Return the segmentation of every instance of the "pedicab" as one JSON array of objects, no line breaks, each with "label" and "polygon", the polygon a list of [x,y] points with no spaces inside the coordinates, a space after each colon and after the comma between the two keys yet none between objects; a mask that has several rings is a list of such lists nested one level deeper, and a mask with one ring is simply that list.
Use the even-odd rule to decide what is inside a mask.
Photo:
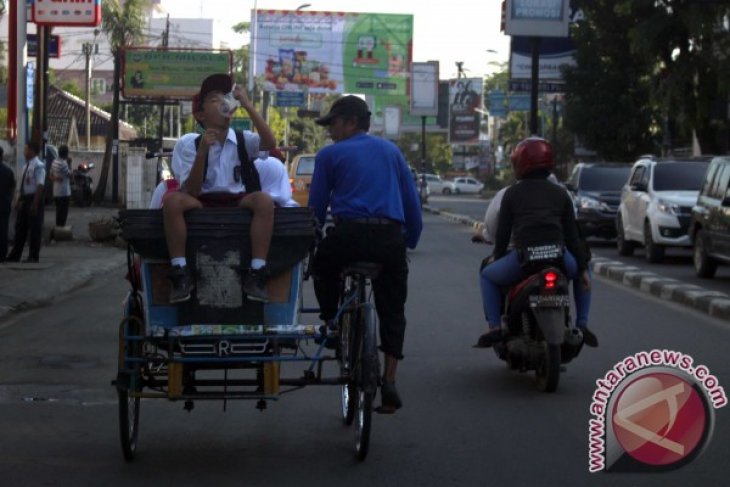
[{"label": "pedicab", "polygon": [[[119,216],[122,236],[128,244],[128,277],[130,285],[119,330],[118,373],[113,383],[118,393],[120,435],[124,458],[129,461],[135,458],[138,443],[142,400],[159,399],[183,403],[186,410],[193,411],[195,401],[251,400],[262,412],[270,401],[278,401],[284,393],[314,385],[335,385],[341,388],[341,414],[345,425],[355,423],[355,457],[362,461],[367,455],[374,395],[377,389],[379,373],[375,312],[371,302],[370,281],[379,272],[375,266],[362,262],[343,271],[341,306],[336,317],[337,331],[325,329],[316,315],[319,309],[306,307],[303,292],[307,261],[315,242],[316,222],[309,208],[276,208],[273,235],[267,263],[272,273],[266,287],[271,300],[266,304],[246,299],[242,289],[245,268],[250,260],[250,212],[237,208],[206,208],[187,211],[187,262],[195,274],[196,288],[190,300],[175,304],[169,304],[170,283],[166,277],[170,267],[165,239],[161,210],[121,210]],[[301,321],[305,314],[312,314],[308,324]],[[328,361],[335,362],[336,367],[322,367]]]}]

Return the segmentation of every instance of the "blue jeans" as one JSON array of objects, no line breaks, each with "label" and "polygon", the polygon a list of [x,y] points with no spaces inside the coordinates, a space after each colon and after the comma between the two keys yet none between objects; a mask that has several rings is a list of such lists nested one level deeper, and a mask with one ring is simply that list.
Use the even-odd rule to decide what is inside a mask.
[{"label": "blue jeans", "polygon": [[[480,277],[482,300],[485,316],[490,328],[497,328],[501,326],[502,305],[504,300],[501,288],[509,286],[518,282],[527,277],[527,273],[521,267],[516,250],[511,250],[506,255],[490,264],[482,270]],[[568,277],[573,281],[573,287],[576,310],[576,326],[587,326],[591,300],[591,291],[584,288],[581,281],[576,260],[572,254],[566,250],[563,259],[564,267]]]}]

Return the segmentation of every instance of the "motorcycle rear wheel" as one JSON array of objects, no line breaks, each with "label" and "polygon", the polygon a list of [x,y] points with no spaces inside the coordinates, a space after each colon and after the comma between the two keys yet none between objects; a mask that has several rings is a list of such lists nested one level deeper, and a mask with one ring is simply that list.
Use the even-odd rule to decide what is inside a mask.
[{"label": "motorcycle rear wheel", "polygon": [[542,343],[543,351],[541,358],[536,368],[536,376],[538,389],[542,392],[552,393],[556,390],[559,382],[561,362],[561,349],[560,345],[551,345],[544,341]]}]

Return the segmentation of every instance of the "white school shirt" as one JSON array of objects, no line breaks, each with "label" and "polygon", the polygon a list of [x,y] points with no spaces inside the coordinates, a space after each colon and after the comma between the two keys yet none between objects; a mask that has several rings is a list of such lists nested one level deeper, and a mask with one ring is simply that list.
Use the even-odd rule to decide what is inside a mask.
[{"label": "white school shirt", "polygon": [[25,177],[23,177],[21,194],[26,196],[35,194],[38,185],[44,185],[46,174],[45,164],[37,156],[26,162],[27,166],[26,171],[24,168],[24,173]]},{"label": "white school shirt", "polygon": [[70,176],[71,172],[67,160],[63,159],[57,159],[53,161],[51,168],[51,174],[55,177],[62,176],[62,181],[53,181],[53,197],[67,197],[71,195],[70,180]]},{"label": "white school shirt", "polygon": [[275,203],[281,207],[296,207],[300,205],[292,199],[291,186],[286,168],[279,159],[269,156],[265,151],[254,163],[259,174],[262,191],[268,193],[272,198]]},{"label": "white school shirt", "polygon": [[[229,128],[226,140],[222,146],[217,140],[208,150],[208,165],[204,181],[201,188],[201,194],[218,192],[239,194],[245,190],[240,170],[238,170],[239,180],[235,181],[234,174],[235,168],[241,164],[238,155],[236,136],[234,130]],[[195,139],[200,135],[196,133],[190,133],[182,136],[175,145],[172,156],[172,171],[182,187],[189,177],[196,155]],[[246,152],[251,160],[258,156],[260,141],[259,135],[249,131],[243,131],[246,144]]]}]

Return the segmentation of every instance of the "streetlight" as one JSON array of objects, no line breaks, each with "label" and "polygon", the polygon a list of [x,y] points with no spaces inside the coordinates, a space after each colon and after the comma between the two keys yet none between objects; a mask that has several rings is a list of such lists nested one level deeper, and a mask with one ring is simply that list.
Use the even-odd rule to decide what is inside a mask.
[{"label": "streetlight", "polygon": [[300,11],[306,8],[311,7],[311,4],[307,3],[299,6],[294,10],[296,11]]}]

